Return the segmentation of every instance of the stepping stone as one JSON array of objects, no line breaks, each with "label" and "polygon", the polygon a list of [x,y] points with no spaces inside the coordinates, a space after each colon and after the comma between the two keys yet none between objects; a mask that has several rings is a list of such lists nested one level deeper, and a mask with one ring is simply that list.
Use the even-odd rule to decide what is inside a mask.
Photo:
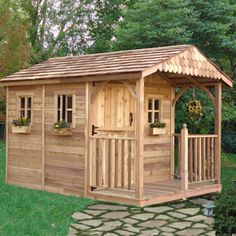
[{"label": "stepping stone", "polygon": [[141,214],[132,215],[131,218],[138,219],[136,220],[146,221],[154,217],[154,214],[152,213],[139,213]]},{"label": "stepping stone", "polygon": [[90,226],[97,227],[103,223],[102,220],[96,219],[92,220],[88,220],[80,222],[82,224],[89,225]]},{"label": "stepping stone", "polygon": [[173,210],[173,208],[166,206],[162,206],[158,207],[147,207],[143,209],[148,212],[159,213],[167,212],[168,211]]},{"label": "stepping stone", "polygon": [[174,236],[174,234],[172,233],[164,232],[159,235],[161,236]]},{"label": "stepping stone", "polygon": [[211,232],[206,233],[206,235],[211,236],[215,236],[216,234],[216,232],[215,231],[211,231]]},{"label": "stepping stone", "polygon": [[96,216],[101,214],[105,212],[106,211],[94,210],[85,210],[84,212],[91,215]]},{"label": "stepping stone", "polygon": [[195,236],[202,235],[204,231],[203,229],[187,229],[180,231],[174,234],[177,234],[175,235],[188,236]]},{"label": "stepping stone", "polygon": [[125,224],[123,228],[128,231],[134,232],[135,233],[139,233],[141,229],[142,230],[143,229],[135,226],[133,226],[129,224]]},{"label": "stepping stone", "polygon": [[183,209],[175,210],[178,212],[191,215],[195,215],[199,212],[200,208],[187,208]]},{"label": "stepping stone", "polygon": [[112,219],[119,219],[124,218],[130,215],[130,214],[129,212],[125,212],[113,211],[115,212],[110,212],[106,213],[100,217],[103,217],[101,218]]},{"label": "stepping stone", "polygon": [[187,216],[184,214],[176,212],[168,212],[167,214],[173,217],[180,219],[185,219]]},{"label": "stepping stone", "polygon": [[177,209],[185,207],[186,204],[184,203],[180,203],[176,204],[170,206],[176,208],[177,208]]},{"label": "stepping stone", "polygon": [[148,221],[138,224],[138,226],[145,227],[149,227],[154,228],[162,226],[168,223],[167,221],[161,220],[151,220],[149,221]]},{"label": "stepping stone", "polygon": [[192,223],[190,222],[177,222],[173,223],[168,225],[168,226],[173,228],[182,229],[189,227]]},{"label": "stepping stone", "polygon": [[69,230],[68,236],[76,236],[78,233],[75,229],[71,228]]},{"label": "stepping stone", "polygon": [[79,230],[86,230],[90,228],[90,227],[80,224],[72,224],[71,226],[76,229]]},{"label": "stepping stone", "polygon": [[131,218],[122,218],[124,219],[120,219],[124,222],[130,224],[134,224],[138,223],[138,221]]},{"label": "stepping stone", "polygon": [[[161,227],[160,229],[164,232],[171,233],[176,231],[176,229],[165,226],[166,227]],[[168,226],[169,226],[169,225],[168,224]]]},{"label": "stepping stone", "polygon": [[135,233],[130,232],[123,230],[118,230],[114,232],[118,233],[120,235],[125,236],[129,236],[138,235]]},{"label": "stepping stone", "polygon": [[156,229],[152,229],[154,230],[148,230],[142,231],[140,235],[143,236],[155,236],[159,234],[159,231]]},{"label": "stepping stone", "polygon": [[155,219],[166,220],[173,220],[173,218],[167,215],[159,215],[155,217]]},{"label": "stepping stone", "polygon": [[111,221],[109,222],[105,222],[104,224],[97,228],[92,229],[92,231],[102,231],[104,232],[113,230],[118,227],[122,225],[123,224],[119,221]]},{"label": "stepping stone", "polygon": [[117,234],[113,233],[108,233],[104,234],[104,236],[117,236]]},{"label": "stepping stone", "polygon": [[202,205],[211,203],[215,203],[213,201],[202,198],[195,198],[197,199],[193,199],[189,201],[191,202],[198,205]]},{"label": "stepping stone", "polygon": [[209,217],[203,222],[206,223],[211,226],[214,224],[214,218],[210,217]]},{"label": "stepping stone", "polygon": [[88,209],[99,210],[127,210],[127,207],[123,206],[116,205],[102,204],[95,204],[97,205],[92,205],[88,207]]},{"label": "stepping stone", "polygon": [[93,217],[89,215],[84,213],[79,212],[75,212],[72,216],[73,219],[76,220],[81,220],[90,219]]},{"label": "stepping stone", "polygon": [[207,217],[202,215],[195,215],[197,216],[189,217],[188,220],[190,221],[197,222],[207,220]]},{"label": "stepping stone", "polygon": [[192,228],[209,228],[209,225],[207,225],[202,223],[198,223],[194,225],[193,224]]}]

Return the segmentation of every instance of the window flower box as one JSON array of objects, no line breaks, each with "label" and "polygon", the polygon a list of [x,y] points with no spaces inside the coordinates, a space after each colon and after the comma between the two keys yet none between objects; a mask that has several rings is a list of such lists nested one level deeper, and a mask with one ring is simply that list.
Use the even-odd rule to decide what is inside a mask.
[{"label": "window flower box", "polygon": [[13,120],[12,125],[13,123],[12,128],[12,133],[25,134],[27,134],[31,132],[30,120],[26,118],[18,118],[17,120]]},{"label": "window flower box", "polygon": [[54,129],[53,132],[55,135],[60,136],[71,136],[72,135],[72,131],[71,128],[60,128],[58,129]]},{"label": "window flower box", "polygon": [[31,126],[14,126],[13,124],[12,129],[12,133],[25,134],[27,134],[31,132]]},{"label": "window flower box", "polygon": [[167,133],[166,130],[166,125],[165,123],[161,123],[158,119],[155,119],[154,123],[150,124],[149,133],[151,135],[162,135]]},{"label": "window flower box", "polygon": [[70,124],[66,122],[63,120],[64,121],[60,121],[54,124],[53,128],[53,132],[55,135],[62,136],[71,136],[72,134],[72,129],[70,128]]},{"label": "window flower box", "polygon": [[152,135],[162,135],[167,133],[166,128],[157,128],[153,127],[155,128],[149,128],[149,134]]}]

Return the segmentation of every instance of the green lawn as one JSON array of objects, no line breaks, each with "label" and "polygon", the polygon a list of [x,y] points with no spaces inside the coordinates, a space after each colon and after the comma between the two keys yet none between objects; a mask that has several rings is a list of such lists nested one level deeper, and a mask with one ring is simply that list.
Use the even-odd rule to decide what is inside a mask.
[{"label": "green lawn", "polygon": [[0,236],[49,236],[54,235],[58,236],[62,235],[64,236],[68,234],[69,225],[72,221],[71,216],[74,211],[78,211],[84,209],[87,205],[92,203],[94,201],[87,199],[67,196],[39,191],[26,189],[10,185],[5,185],[5,147],[4,143],[0,141]]},{"label": "green lawn", "polygon": [[[34,236],[47,236],[54,235],[58,236],[63,235],[63,236],[67,235],[70,223],[72,222],[71,218],[72,212],[84,209],[89,204],[93,203],[93,201],[88,199],[65,196],[39,191],[26,189],[10,185],[5,185],[5,146],[3,142],[0,142],[0,218],[0,236],[27,236],[25,235]],[[223,154],[222,163],[222,180],[223,186],[227,186],[231,184],[233,179],[236,179],[236,154]]]}]

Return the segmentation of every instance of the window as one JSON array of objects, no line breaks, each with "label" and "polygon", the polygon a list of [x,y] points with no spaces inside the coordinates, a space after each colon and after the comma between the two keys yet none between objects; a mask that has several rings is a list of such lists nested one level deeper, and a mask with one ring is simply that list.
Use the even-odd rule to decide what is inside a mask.
[{"label": "window", "polygon": [[148,97],[147,101],[148,105],[147,103],[148,111],[148,121],[149,125],[150,123],[154,123],[155,119],[160,120],[160,99],[155,98],[151,97]]},{"label": "window", "polygon": [[30,120],[31,122],[32,116],[32,98],[29,96],[22,96],[18,97],[18,102],[19,106],[18,113],[18,118],[26,118]]},{"label": "window", "polygon": [[71,124],[73,123],[73,95],[57,95],[57,122],[65,120],[64,121]]}]

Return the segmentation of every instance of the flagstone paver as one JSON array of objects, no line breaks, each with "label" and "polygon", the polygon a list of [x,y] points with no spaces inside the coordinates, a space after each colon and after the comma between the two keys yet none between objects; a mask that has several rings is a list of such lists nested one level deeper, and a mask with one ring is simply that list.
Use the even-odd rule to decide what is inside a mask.
[{"label": "flagstone paver", "polygon": [[130,206],[124,206],[102,203],[95,204],[88,207],[82,212],[75,212],[72,216],[74,221],[69,230],[69,236],[73,236],[77,235],[82,236],[96,235],[107,236],[134,236],[138,235],[145,236],[171,236],[175,235],[184,236],[192,236],[196,235],[215,236],[215,232],[213,229],[214,218],[203,216],[203,210],[202,203],[207,202],[202,198],[199,200],[195,199],[193,204],[193,200],[181,202],[177,202],[168,204],[142,208]]},{"label": "flagstone paver", "polygon": [[146,221],[154,217],[154,214],[152,213],[139,213],[141,214],[136,214],[132,216],[131,217],[138,220]]},{"label": "flagstone paver", "polygon": [[200,208],[186,208],[184,209],[180,209],[176,211],[182,213],[184,214],[195,215],[199,212]]},{"label": "flagstone paver", "polygon": [[102,218],[111,219],[118,219],[125,218],[125,217],[130,215],[129,212],[113,211],[115,212],[109,212],[101,216]]}]

